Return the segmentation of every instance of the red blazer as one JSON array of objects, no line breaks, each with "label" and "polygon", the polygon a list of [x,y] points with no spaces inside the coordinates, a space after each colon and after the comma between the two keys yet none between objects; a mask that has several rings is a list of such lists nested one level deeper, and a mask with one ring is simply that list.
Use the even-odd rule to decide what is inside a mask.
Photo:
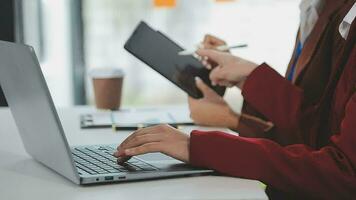
[{"label": "red blazer", "polygon": [[[292,83],[304,91],[303,112],[313,112],[313,108],[317,105],[322,103],[321,97],[327,92],[326,87],[332,79],[334,75],[334,64],[342,55],[342,50],[346,45],[344,40],[339,33],[339,26],[342,20],[355,1],[353,0],[325,0],[325,5],[317,23],[304,45],[302,52],[296,64],[296,71]],[[239,125],[236,130],[241,136],[266,138],[271,139],[282,145],[286,145],[307,142],[301,133],[306,131],[301,129],[302,127],[290,120],[289,123],[277,124],[271,129],[269,119],[252,106],[249,102],[245,101],[243,107]],[[295,61],[295,54],[294,52],[286,74],[290,74],[290,70]],[[296,44],[300,41],[297,36]],[[290,133],[287,135],[283,133],[288,132]]]},{"label": "red blazer", "polygon": [[[291,197],[302,199],[310,198],[331,199],[356,199],[356,50],[355,46],[356,26],[354,21],[348,37],[345,48],[341,49],[341,55],[337,60],[333,60],[331,69],[333,76],[327,81],[325,92],[321,96],[314,108],[312,112],[305,111],[303,107],[305,100],[309,97],[304,90],[288,81],[264,63],[254,71],[246,81],[242,93],[246,101],[260,113],[279,127],[285,127],[289,128],[291,123],[303,130],[298,137],[303,138],[303,142],[284,146],[272,140],[260,138],[245,138],[221,132],[211,132],[193,131],[190,140],[190,160],[192,165],[210,168],[227,175],[259,180]],[[286,138],[290,132],[284,132]]]}]

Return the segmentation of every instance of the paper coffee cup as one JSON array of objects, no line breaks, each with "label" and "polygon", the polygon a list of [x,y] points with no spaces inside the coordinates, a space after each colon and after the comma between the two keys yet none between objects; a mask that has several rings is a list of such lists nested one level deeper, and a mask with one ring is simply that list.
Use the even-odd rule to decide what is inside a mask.
[{"label": "paper coffee cup", "polygon": [[95,68],[89,71],[89,76],[92,78],[95,98],[96,106],[98,109],[119,110],[121,105],[122,91],[123,85],[124,73],[121,69],[117,68]]}]

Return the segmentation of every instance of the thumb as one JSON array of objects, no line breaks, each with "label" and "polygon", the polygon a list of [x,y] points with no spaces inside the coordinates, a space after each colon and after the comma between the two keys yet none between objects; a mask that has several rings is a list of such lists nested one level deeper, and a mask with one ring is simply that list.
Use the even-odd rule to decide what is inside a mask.
[{"label": "thumb", "polygon": [[223,53],[221,52],[215,51],[217,50],[207,49],[199,49],[196,51],[196,55],[197,53],[198,55],[203,57],[207,57],[211,60],[219,64],[222,62],[223,58]]},{"label": "thumb", "polygon": [[195,80],[197,88],[202,92],[204,97],[208,96],[213,93],[213,90],[200,79],[202,78],[196,77],[195,76]]}]

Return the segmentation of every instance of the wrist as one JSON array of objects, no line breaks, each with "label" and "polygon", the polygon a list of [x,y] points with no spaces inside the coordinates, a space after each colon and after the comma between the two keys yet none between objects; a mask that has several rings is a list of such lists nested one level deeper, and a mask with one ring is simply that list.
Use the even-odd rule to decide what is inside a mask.
[{"label": "wrist", "polygon": [[247,72],[246,73],[246,74],[242,80],[235,85],[241,90],[243,89],[245,83],[248,78],[252,73],[253,72],[260,66],[262,66],[251,62],[251,64]]},{"label": "wrist", "polygon": [[236,71],[238,72],[238,78],[235,80],[239,82],[238,83],[242,82],[247,79],[247,78],[259,65],[255,63],[248,60],[246,60],[242,58],[236,57],[236,66],[240,66],[241,67],[240,70]]},{"label": "wrist", "polygon": [[244,79],[241,81],[237,84],[236,83],[236,87],[238,87],[241,91],[243,87],[246,79]]},{"label": "wrist", "polygon": [[246,60],[247,64],[245,64],[249,67],[246,67],[246,71],[247,69],[245,76],[245,80],[259,65],[253,62],[247,61]]},{"label": "wrist", "polygon": [[229,116],[227,121],[227,125],[226,127],[230,128],[228,129],[236,130],[239,124],[239,118],[240,118],[238,114],[237,114],[232,111],[230,111],[230,116]]}]

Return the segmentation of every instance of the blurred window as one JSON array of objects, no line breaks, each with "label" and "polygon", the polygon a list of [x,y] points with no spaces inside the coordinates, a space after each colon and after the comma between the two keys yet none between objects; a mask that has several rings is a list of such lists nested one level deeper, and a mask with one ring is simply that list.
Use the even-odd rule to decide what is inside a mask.
[{"label": "blurred window", "polygon": [[[203,39],[204,35],[208,33],[218,36],[231,44],[247,43],[249,48],[234,50],[232,53],[259,63],[266,61],[279,72],[283,74],[290,58],[299,22],[299,12],[298,5],[301,0],[134,0],[30,0],[16,0],[23,2],[25,42],[34,46],[40,59],[43,71],[56,104],[62,106],[85,103],[93,104],[93,95],[91,82],[86,75],[87,71],[95,67],[120,67],[126,72],[123,100],[123,105],[148,105],[186,103],[186,94],[175,86],[124,50],[123,45],[141,19],[157,29],[165,33],[183,47],[192,48]],[[237,89],[230,89],[227,96],[236,104],[241,104],[241,95]]]},{"label": "blurred window", "polygon": [[[124,89],[124,104],[158,104],[181,103],[186,102],[186,95],[180,90],[123,49],[124,43],[140,20],[144,20],[157,29],[165,33],[184,47],[191,48],[201,41],[205,33],[214,34],[226,40],[229,44],[248,43],[249,48],[232,51],[234,54],[251,59],[259,63],[266,61],[278,71],[283,74],[291,55],[298,24],[298,6],[299,0],[232,0],[228,1],[198,0],[178,0],[173,3],[169,0],[171,5],[167,7],[155,7],[154,2],[161,3],[165,0],[154,1],[110,0],[83,0],[83,9],[84,35],[86,68],[88,69],[95,67],[116,67],[123,68],[126,73]],[[90,80],[87,85],[89,101],[93,102]],[[235,96],[240,95],[235,90]]]}]

